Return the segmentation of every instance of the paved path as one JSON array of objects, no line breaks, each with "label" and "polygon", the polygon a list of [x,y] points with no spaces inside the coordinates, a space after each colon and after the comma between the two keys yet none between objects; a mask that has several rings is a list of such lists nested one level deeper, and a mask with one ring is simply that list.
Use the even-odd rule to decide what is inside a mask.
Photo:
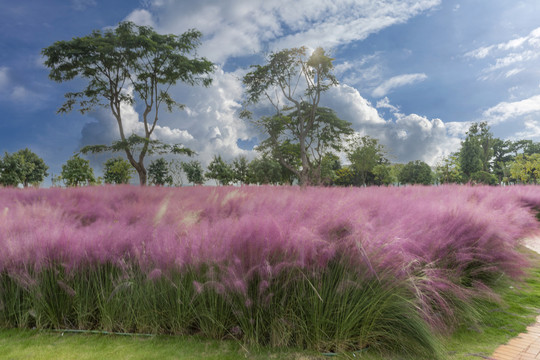
[{"label": "paved path", "polygon": [[[499,346],[491,357],[491,359],[498,360],[540,360],[540,316],[538,316],[536,323],[528,327],[526,333],[523,333],[512,339],[507,344]],[[539,253],[540,253],[540,237],[533,237],[535,238],[526,239],[524,242],[527,247]]]}]

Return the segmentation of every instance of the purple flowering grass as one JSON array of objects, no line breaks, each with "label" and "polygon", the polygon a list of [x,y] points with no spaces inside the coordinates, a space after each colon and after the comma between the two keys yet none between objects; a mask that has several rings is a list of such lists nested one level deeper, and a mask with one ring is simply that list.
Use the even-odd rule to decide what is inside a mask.
[{"label": "purple flowering grass", "polygon": [[[109,263],[119,265],[130,261],[145,271],[149,279],[156,279],[168,273],[211,263],[220,267],[219,290],[246,295],[245,303],[252,303],[247,294],[248,283],[257,276],[262,293],[286,269],[301,269],[307,273],[322,272],[332,260],[339,259],[366,278],[377,278],[382,274],[410,284],[426,319],[435,327],[442,327],[440,319],[455,316],[451,297],[465,301],[476,293],[485,291],[502,275],[518,278],[527,264],[525,258],[518,250],[521,239],[539,231],[534,209],[540,208],[540,189],[533,187],[471,187],[463,186],[376,188],[218,187],[167,188],[120,186],[103,186],[71,189],[0,189],[0,271],[15,275],[30,268],[37,272],[53,263],[62,265],[68,272],[89,266]],[[195,283],[197,289],[204,285]]]}]

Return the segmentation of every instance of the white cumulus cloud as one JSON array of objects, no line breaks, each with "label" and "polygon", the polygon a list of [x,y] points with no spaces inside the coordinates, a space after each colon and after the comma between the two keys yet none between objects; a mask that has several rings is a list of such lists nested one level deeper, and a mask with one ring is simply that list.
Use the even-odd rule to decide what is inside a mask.
[{"label": "white cumulus cloud", "polygon": [[[538,59],[540,59],[540,27],[533,30],[527,35],[499,43],[481,47],[468,52],[464,56],[479,60],[491,60],[484,68],[480,77],[481,80],[487,80],[492,79],[501,72],[507,78],[522,71],[527,64],[533,64],[533,67],[538,65]],[[508,70],[509,67],[513,67],[512,69]]]},{"label": "white cumulus cloud", "polygon": [[420,82],[427,79],[427,75],[423,73],[416,73],[412,74],[405,74],[396,76],[389,79],[383,82],[383,83],[373,90],[372,95],[375,97],[383,97],[394,89],[400,87]]},{"label": "white cumulus cloud", "polygon": [[513,102],[502,102],[484,111],[483,114],[484,119],[488,121],[492,124],[497,124],[510,119],[533,113],[540,112],[540,95],[536,95],[525,99]]},{"label": "white cumulus cloud", "polygon": [[529,139],[533,139],[537,141],[540,140],[540,122],[536,120],[530,119],[526,120],[525,119],[524,125],[525,129],[516,133],[512,138],[514,140]]},{"label": "white cumulus cloud", "polygon": [[139,9],[132,11],[125,19],[126,21],[130,21],[137,24],[141,26],[146,26],[155,27],[156,25],[155,23],[152,15],[148,10],[144,9]]},{"label": "white cumulus cloud", "polygon": [[[201,2],[195,1],[152,0],[145,11],[152,13],[153,21],[161,32],[181,33],[191,28],[199,29],[205,36],[205,40],[200,50],[201,54],[216,62],[223,63],[231,56],[253,55],[262,51],[303,46],[328,48],[363,39],[389,26],[406,22],[411,18],[440,4],[442,0],[389,0],[385,1],[371,0],[360,1],[342,0],[331,1],[323,0],[299,0],[295,1],[283,0],[268,1],[264,0],[212,0]],[[147,14],[141,15],[141,10],[137,9],[127,18],[149,22]]]}]

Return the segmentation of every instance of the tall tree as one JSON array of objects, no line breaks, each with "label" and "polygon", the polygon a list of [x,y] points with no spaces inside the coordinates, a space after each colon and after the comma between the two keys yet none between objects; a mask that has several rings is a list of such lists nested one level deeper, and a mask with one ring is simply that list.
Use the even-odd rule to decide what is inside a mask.
[{"label": "tall tree", "polygon": [[[351,133],[350,124],[338,118],[332,110],[319,108],[321,95],[330,88],[339,84],[333,73],[333,59],[328,56],[322,48],[318,48],[308,57],[306,47],[300,47],[271,53],[266,64],[253,66],[253,70],[244,76],[243,81],[246,88],[246,105],[260,103],[263,99],[269,101],[275,112],[273,116],[260,118],[257,122],[268,136],[262,143],[261,147],[271,149],[274,157],[296,175],[302,185],[320,182],[320,169],[322,158],[329,148],[340,148],[340,135]],[[290,163],[280,150],[285,141],[298,146],[301,167],[297,167]],[[251,113],[246,110],[241,115],[250,118]]]},{"label": "tall tree", "polygon": [[385,164],[379,164],[374,167],[372,171],[374,176],[374,183],[377,185],[383,185],[387,186],[397,181],[396,177],[393,174],[391,165]]},{"label": "tall tree", "polygon": [[244,184],[248,183],[249,171],[249,164],[246,157],[241,155],[234,159],[232,165],[233,175],[234,181],[240,182],[240,184]]},{"label": "tall tree", "polygon": [[256,158],[251,161],[248,166],[249,168],[249,182],[256,184],[278,184],[282,183],[282,168],[280,163],[266,155],[264,155],[260,158]]},{"label": "tall tree", "polygon": [[81,158],[77,155],[73,155],[62,167],[61,178],[62,178],[66,186],[74,186],[87,185],[92,184],[95,180],[94,174],[92,169],[88,160]]},{"label": "tall tree", "polygon": [[0,160],[0,184],[7,186],[17,186],[20,184],[27,188],[30,184],[35,185],[39,185],[48,175],[47,171],[48,167],[43,160],[36,154],[27,148],[26,148],[11,154],[5,153],[4,158]]},{"label": "tall tree", "polygon": [[116,157],[107,160],[104,164],[104,174],[103,179],[106,184],[126,184],[130,181],[133,171],[131,166],[128,161],[120,157]]},{"label": "tall tree", "polygon": [[347,158],[351,163],[350,168],[353,172],[355,177],[355,185],[369,185],[374,183],[374,177],[373,170],[376,165],[388,163],[383,145],[381,145],[377,139],[367,136],[363,136],[355,135],[349,139],[348,146],[346,150]]},{"label": "tall tree", "polygon": [[[138,173],[140,184],[145,186],[147,179],[147,173],[144,163],[150,144],[150,138],[154,131],[159,118],[159,112],[163,104],[170,112],[175,107],[184,107],[171,98],[169,89],[179,81],[192,85],[201,84],[208,87],[212,81],[207,75],[213,72],[213,64],[204,58],[189,57],[200,43],[201,33],[195,30],[191,30],[179,36],[158,34],[150,27],[136,25],[130,22],[122,22],[115,29],[103,31],[94,31],[91,35],[66,41],[59,41],[41,51],[46,58],[45,65],[51,70],[49,76],[53,81],[62,82],[79,77],[87,80],[87,85],[82,91],[66,93],[66,101],[57,112],[64,113],[69,112],[78,103],[81,112],[85,113],[97,106],[109,107],[117,123],[120,137],[116,145],[121,146],[128,160]],[[124,131],[123,105],[133,105],[137,99],[142,103],[142,117],[144,128],[144,135],[139,137],[138,154],[128,145],[129,135]],[[94,152],[111,150],[109,146],[86,149]]]},{"label": "tall tree", "polygon": [[524,154],[518,154],[513,162],[510,167],[510,171],[513,178],[519,182],[526,184],[538,184],[540,181],[540,153],[535,153],[530,155]]},{"label": "tall tree", "polygon": [[512,141],[507,140],[505,141],[498,138],[493,138],[493,173],[497,178],[499,183],[503,182],[507,182],[510,174],[509,171],[509,165],[515,158],[512,154]]},{"label": "tall tree", "polygon": [[188,180],[190,182],[194,185],[199,185],[203,184],[205,179],[203,170],[202,166],[200,162],[195,160],[188,162],[182,162],[182,168],[185,173]]},{"label": "tall tree", "polygon": [[173,159],[169,161],[168,165],[169,173],[171,177],[172,181],[171,185],[176,186],[182,186],[183,184],[183,175],[182,162],[177,159]]},{"label": "tall tree", "polygon": [[463,180],[467,181],[471,178],[472,174],[482,170],[483,166],[481,156],[482,150],[475,138],[469,136],[462,142],[459,155],[460,165],[462,171],[465,179]]},{"label": "tall tree", "polygon": [[490,130],[490,127],[487,122],[473,123],[469,129],[468,136],[475,137],[481,149],[480,157],[482,164],[482,171],[487,172],[491,172],[491,161],[494,153],[493,148],[494,140],[493,135]]},{"label": "tall tree", "polygon": [[453,153],[443,158],[437,165],[436,168],[436,173],[438,181],[442,184],[449,183],[462,183],[462,173],[459,158],[459,153]]},{"label": "tall tree", "polygon": [[321,183],[324,185],[332,185],[337,177],[336,172],[338,170],[341,168],[341,163],[340,158],[336,155],[332,153],[326,153],[323,157],[321,162],[320,171]]},{"label": "tall tree", "polygon": [[479,123],[473,123],[470,127],[464,140],[460,152],[460,163],[461,169],[467,181],[468,181],[474,173],[481,171],[490,173],[491,169],[491,161],[494,153],[493,150],[494,139],[487,122],[483,122]]},{"label": "tall tree", "polygon": [[432,183],[433,179],[432,170],[428,164],[419,160],[408,162],[401,170],[398,177],[401,184],[417,184],[428,185]]},{"label": "tall tree", "polygon": [[172,185],[173,179],[169,172],[168,164],[164,158],[158,158],[150,163],[148,170],[148,175],[151,183],[159,186],[163,186],[167,184]]},{"label": "tall tree", "polygon": [[234,179],[234,175],[232,167],[222,159],[221,155],[214,155],[213,159],[208,166],[205,176],[210,179],[214,179],[221,185],[229,185]]}]

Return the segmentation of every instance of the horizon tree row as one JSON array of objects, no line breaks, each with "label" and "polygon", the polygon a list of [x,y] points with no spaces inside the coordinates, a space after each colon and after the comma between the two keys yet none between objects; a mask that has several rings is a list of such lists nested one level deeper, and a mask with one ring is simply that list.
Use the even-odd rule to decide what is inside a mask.
[{"label": "horizon tree row", "polygon": [[[482,136],[490,137],[489,127],[484,124],[473,124],[459,151],[443,159],[433,170],[428,164],[419,160],[411,161],[407,164],[391,163],[387,151],[377,139],[367,136],[352,135],[343,147],[348,164],[343,166],[340,159],[334,152],[327,152],[323,157],[316,174],[320,180],[319,185],[330,186],[383,186],[405,184],[479,183],[493,185],[498,183],[497,175],[502,175],[502,183],[513,183],[536,184],[540,182],[540,144],[530,140],[504,141],[497,139],[482,142],[474,139],[479,129]],[[194,160],[185,162],[175,159],[167,161],[163,158],[153,159],[148,168],[148,179],[150,184],[161,186],[180,186],[184,184],[183,175],[192,185],[202,185],[208,180],[215,180],[217,185],[246,184],[291,184],[300,183],[297,174],[284,165],[270,153],[262,151],[258,148],[259,156],[250,161],[244,156],[239,156],[228,163],[219,155],[215,155],[205,171],[200,161]],[[128,161],[121,157],[108,158],[103,165],[103,177],[96,177],[89,161],[76,154],[63,164],[61,174],[52,177],[52,186],[77,186],[107,184],[128,184],[135,172]],[[12,154],[6,153],[0,159],[0,185],[15,187],[39,186],[48,175],[49,168],[41,158],[26,147]],[[478,144],[493,144],[493,153],[485,168],[481,158],[488,159],[489,151],[473,150],[474,141]],[[291,151],[288,157],[292,164],[296,157],[296,164],[300,167],[300,159],[297,152]],[[469,169],[469,176],[462,168]]]},{"label": "horizon tree row", "polygon": [[[258,183],[297,183],[303,186],[316,185],[365,186],[413,183],[536,183],[540,182],[540,159],[535,154],[540,153],[540,145],[529,140],[509,141],[494,138],[487,123],[472,124],[459,151],[441,160],[434,173],[425,162],[417,160],[404,164],[391,164],[383,147],[374,137],[354,135],[350,122],[340,119],[333,109],[320,106],[324,93],[338,84],[332,58],[320,47],[311,52],[304,46],[271,52],[261,65],[253,65],[243,78],[244,99],[240,117],[257,125],[264,136],[256,149],[261,155],[260,164],[254,163],[250,172],[264,175],[250,176]],[[97,182],[126,183],[136,172],[140,184],[181,185],[180,173],[185,172],[194,184],[203,183],[205,177],[222,184],[246,182],[247,159],[229,165],[242,170],[238,176],[232,176],[219,155],[213,159],[206,174],[197,162],[152,162],[148,168],[145,164],[146,157],[171,153],[192,156],[194,152],[181,144],[168,144],[152,138],[162,110],[181,110],[185,107],[171,96],[171,88],[179,82],[190,85],[211,86],[215,65],[203,57],[197,57],[196,50],[201,44],[202,33],[194,29],[179,35],[157,33],[153,28],[124,21],[114,28],[94,31],[89,35],[56,42],[42,50],[50,80],[61,83],[77,79],[85,80],[82,90],[65,94],[66,101],[56,112],[67,113],[76,108],[84,114],[98,107],[108,108],[117,123],[120,138],[110,144],[88,145],[79,150],[80,154],[111,152],[124,154],[127,160],[111,160],[102,179],[97,179],[85,168],[84,159],[77,156],[69,160],[74,164],[79,164],[82,172],[69,175],[70,165],[61,176],[66,185],[92,184]],[[39,170],[41,165],[19,154],[12,158],[6,154],[0,184],[8,186],[39,184],[47,174],[47,168]],[[125,133],[124,105],[133,106],[141,115],[144,132],[140,135]],[[336,153],[344,153],[350,165],[342,166]]]},{"label": "horizon tree row", "polygon": [[499,138],[495,138],[487,122],[472,123],[466,134],[466,138],[462,141],[460,150],[444,158],[437,164],[436,169],[439,183],[479,183],[491,185],[502,184],[540,184],[540,143],[529,140],[503,140]]}]

